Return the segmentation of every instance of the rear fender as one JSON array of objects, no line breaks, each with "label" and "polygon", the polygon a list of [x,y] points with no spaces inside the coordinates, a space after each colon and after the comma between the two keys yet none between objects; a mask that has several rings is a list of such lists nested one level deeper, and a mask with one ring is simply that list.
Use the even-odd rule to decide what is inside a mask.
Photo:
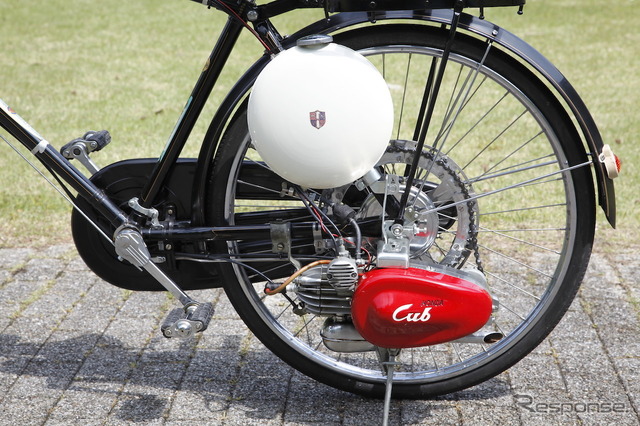
[{"label": "rear fender", "polygon": [[[587,107],[575,89],[558,69],[535,49],[517,36],[485,20],[463,13],[460,19],[459,28],[486,39],[500,46],[509,54],[531,67],[553,90],[558,99],[566,104],[572,116],[579,125],[586,150],[592,160],[598,188],[598,201],[611,225],[615,227],[616,215],[615,194],[613,181],[608,177],[604,164],[599,161],[599,156],[603,149],[602,137]],[[257,76],[270,59],[266,54],[252,66],[232,89],[223,102],[221,109],[213,120],[203,144],[199,158],[194,197],[194,218],[202,221],[205,191],[213,154],[233,109],[248,92]],[[381,25],[390,20],[409,20],[416,24],[421,21],[447,25],[451,23],[453,16],[453,10],[432,10],[430,11],[397,11],[351,12],[339,13],[309,25],[283,40],[282,44],[284,48],[293,47],[298,38],[313,34],[330,34],[369,22]]]}]

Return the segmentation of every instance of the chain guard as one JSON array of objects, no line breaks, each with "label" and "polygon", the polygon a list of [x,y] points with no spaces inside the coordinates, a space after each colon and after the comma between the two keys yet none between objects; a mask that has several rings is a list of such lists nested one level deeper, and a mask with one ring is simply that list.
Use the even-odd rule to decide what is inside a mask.
[{"label": "chain guard", "polygon": [[[75,245],[82,259],[91,270],[102,279],[117,287],[137,291],[162,291],[166,290],[156,280],[147,273],[139,270],[126,261],[121,261],[115,253],[113,245],[102,236],[85,218],[80,212],[74,209],[71,216],[71,229]],[[104,193],[125,211],[129,210],[127,203],[130,199],[139,195],[156,163],[157,159],[134,159],[112,164],[102,169],[90,178]],[[180,283],[182,290],[204,289],[222,287],[216,264],[208,264],[175,261],[172,257],[173,250],[160,250],[157,244],[148,244],[152,257],[162,257],[167,260],[157,265],[175,281]],[[177,219],[189,220],[191,216],[191,194],[183,188],[191,188],[197,161],[188,159],[179,161],[175,166],[167,186],[158,197],[158,206],[170,206],[177,215]],[[111,224],[103,220],[87,201],[81,198],[76,198],[76,203],[88,217],[98,224],[104,233],[111,238],[115,230]]]}]

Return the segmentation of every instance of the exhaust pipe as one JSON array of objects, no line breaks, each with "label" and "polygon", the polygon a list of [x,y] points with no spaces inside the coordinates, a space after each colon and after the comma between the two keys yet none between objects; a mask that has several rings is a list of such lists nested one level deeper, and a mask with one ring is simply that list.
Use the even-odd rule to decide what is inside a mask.
[{"label": "exhaust pipe", "polygon": [[452,341],[454,343],[463,343],[486,344],[492,344],[497,342],[501,340],[504,336],[503,334],[498,332],[480,333],[476,332],[463,337]]}]

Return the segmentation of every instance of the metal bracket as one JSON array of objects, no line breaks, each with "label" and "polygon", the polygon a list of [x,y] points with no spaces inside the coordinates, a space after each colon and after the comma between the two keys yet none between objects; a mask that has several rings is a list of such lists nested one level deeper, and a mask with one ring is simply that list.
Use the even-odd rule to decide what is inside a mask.
[{"label": "metal bracket", "polygon": [[139,204],[139,200],[136,196],[128,201],[128,206],[137,212],[143,214],[151,219],[151,223],[154,228],[163,228],[163,225],[158,221],[159,214],[158,210],[154,208],[144,208]]},{"label": "metal bracket", "polygon": [[85,167],[92,175],[96,173],[100,170],[98,166],[90,159],[89,154],[91,151],[87,146],[88,141],[81,140],[77,140],[71,145],[67,146],[66,145],[62,151],[63,156],[68,159],[76,159],[81,162]]},{"label": "metal bracket", "polygon": [[277,253],[286,254],[290,262],[299,270],[302,266],[300,262],[292,257],[291,250],[291,237],[290,232],[291,224],[288,222],[275,222],[277,223],[271,223],[272,252]]}]

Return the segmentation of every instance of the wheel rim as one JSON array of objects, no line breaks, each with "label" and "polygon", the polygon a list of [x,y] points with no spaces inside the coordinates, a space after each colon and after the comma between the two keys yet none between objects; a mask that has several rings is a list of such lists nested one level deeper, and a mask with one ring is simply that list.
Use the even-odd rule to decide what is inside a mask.
[{"label": "wheel rim", "polygon": [[[507,336],[494,345],[454,343],[404,350],[394,380],[401,385],[436,382],[477,369],[510,350],[537,324],[548,310],[566,276],[572,254],[576,230],[576,198],[571,173],[558,171],[567,162],[558,139],[544,116],[522,92],[489,68],[454,53],[450,59],[444,85],[447,103],[436,114],[442,121],[435,138],[442,147],[439,152],[455,161],[475,194],[485,194],[521,183],[526,184],[479,198],[477,248],[468,261],[472,265],[482,262],[491,294],[500,300],[500,308],[495,314],[496,321],[491,327]],[[327,369],[367,382],[381,383],[385,380],[376,353],[340,354],[332,352],[323,346],[319,332],[326,318],[310,315],[301,317],[292,313],[291,305],[283,298],[264,296],[264,283],[249,284],[245,269],[233,266],[247,298],[264,323],[297,353]],[[412,139],[414,125],[409,118],[415,106],[406,94],[414,93],[413,69],[427,69],[433,57],[441,57],[441,51],[429,47],[387,46],[360,51],[377,66],[390,85],[396,108],[395,139]],[[248,184],[231,177],[227,185],[224,216],[229,223],[235,223],[236,216],[251,211],[275,211],[273,202],[263,205],[235,199],[236,188]],[[301,208],[301,204],[293,200],[278,205],[276,209]],[[250,148],[244,158],[259,164],[259,156]],[[242,161],[236,161],[230,176],[238,177]],[[229,251],[237,253],[243,251],[236,243],[229,243]]]}]

